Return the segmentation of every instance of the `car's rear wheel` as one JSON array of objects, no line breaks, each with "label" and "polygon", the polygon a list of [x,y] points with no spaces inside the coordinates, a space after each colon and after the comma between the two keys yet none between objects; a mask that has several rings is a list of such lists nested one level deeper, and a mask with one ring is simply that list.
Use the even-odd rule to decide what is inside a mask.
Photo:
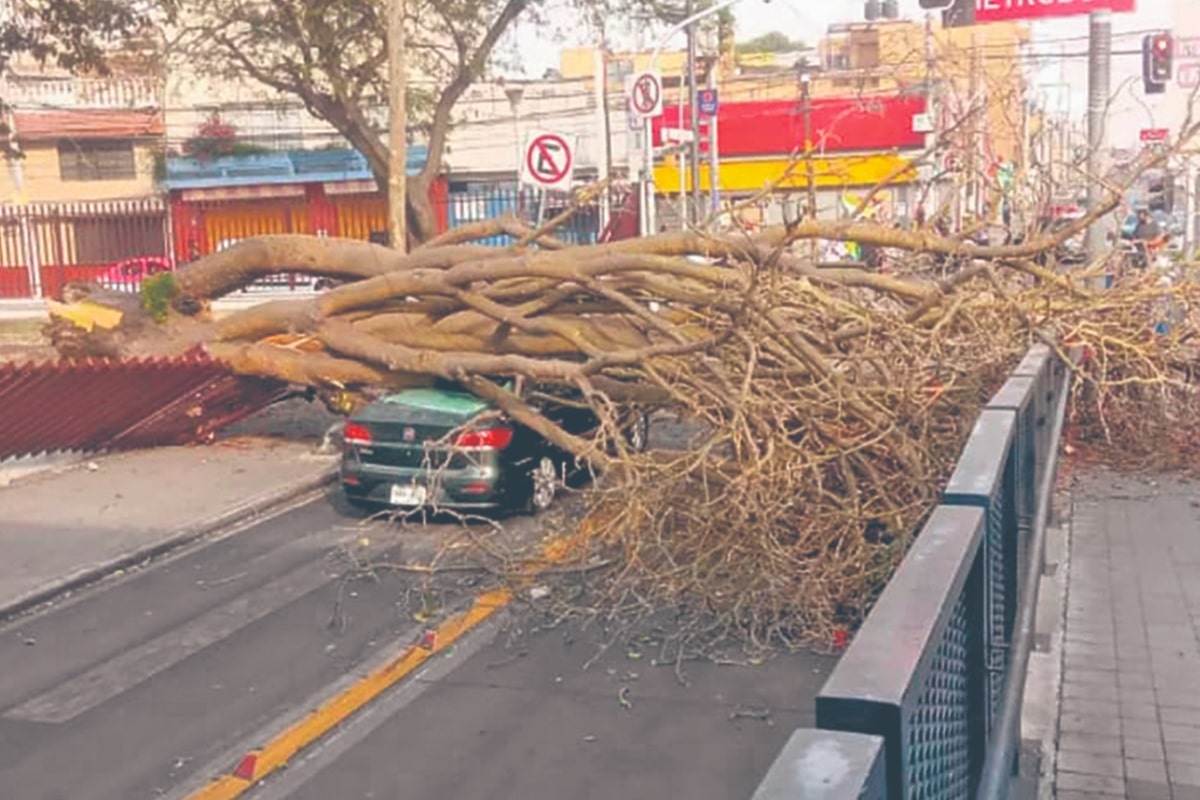
[{"label": "car's rear wheel", "polygon": [[535,514],[542,512],[551,506],[556,495],[558,482],[557,467],[554,460],[549,455],[544,455],[539,458],[532,471],[530,489],[526,504],[526,512]]}]

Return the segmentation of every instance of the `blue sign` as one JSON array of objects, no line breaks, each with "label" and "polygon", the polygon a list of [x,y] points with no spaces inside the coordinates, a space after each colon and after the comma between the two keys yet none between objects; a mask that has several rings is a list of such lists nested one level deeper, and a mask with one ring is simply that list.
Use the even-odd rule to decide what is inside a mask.
[{"label": "blue sign", "polygon": [[716,89],[704,89],[697,92],[697,103],[699,113],[706,116],[715,116],[718,111],[718,93]]}]

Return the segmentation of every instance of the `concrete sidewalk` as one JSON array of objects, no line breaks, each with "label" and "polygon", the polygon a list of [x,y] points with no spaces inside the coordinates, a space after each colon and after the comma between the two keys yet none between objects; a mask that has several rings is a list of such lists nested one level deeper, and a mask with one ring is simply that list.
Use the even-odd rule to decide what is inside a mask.
[{"label": "concrete sidewalk", "polygon": [[198,537],[314,490],[332,478],[336,456],[317,454],[313,443],[239,437],[204,447],[165,448],[116,454],[21,478],[0,489],[0,616],[43,602],[55,594]]},{"label": "concrete sidewalk", "polygon": [[1185,800],[1200,796],[1200,485],[1164,477],[1161,481],[1095,472],[1081,479],[1073,491],[1067,608],[1055,783],[1060,800],[1112,797]]},{"label": "concrete sidewalk", "polygon": [[[217,314],[231,313],[266,301],[292,299],[310,299],[318,294],[310,288],[306,287],[293,290],[272,288],[268,289],[256,288],[246,291],[238,291],[220,298],[213,302],[212,309]],[[45,300],[40,298],[0,300],[0,320],[49,320],[48,307]]]}]

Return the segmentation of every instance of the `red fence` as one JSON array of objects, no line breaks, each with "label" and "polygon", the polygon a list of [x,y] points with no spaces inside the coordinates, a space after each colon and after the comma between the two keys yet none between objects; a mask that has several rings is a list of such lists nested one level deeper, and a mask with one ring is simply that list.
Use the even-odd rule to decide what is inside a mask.
[{"label": "red fence", "polygon": [[58,298],[67,282],[90,281],[119,285],[127,282],[120,264],[131,259],[168,259],[168,238],[166,206],[161,200],[142,200],[30,205],[0,207],[0,298],[33,297],[39,293],[45,297]]},{"label": "red fence", "polygon": [[[113,289],[138,290],[143,277],[218,251],[242,239],[269,234],[292,233],[368,240],[387,236],[387,204],[379,191],[339,194],[321,184],[273,187],[276,193],[256,196],[264,187],[233,187],[222,190],[174,191],[169,205],[162,199],[33,205],[0,207],[0,298],[59,297],[69,282],[95,282]],[[430,188],[441,231],[448,226],[447,181],[442,177]],[[281,274],[259,282],[262,286],[307,287],[309,280]]]},{"label": "red fence", "polygon": [[0,460],[10,457],[60,451],[103,451],[206,441],[215,431],[287,395],[287,386],[275,381],[232,374],[225,365],[197,351],[178,358],[107,361],[72,361],[0,365],[0,404],[6,412],[0,417]]}]

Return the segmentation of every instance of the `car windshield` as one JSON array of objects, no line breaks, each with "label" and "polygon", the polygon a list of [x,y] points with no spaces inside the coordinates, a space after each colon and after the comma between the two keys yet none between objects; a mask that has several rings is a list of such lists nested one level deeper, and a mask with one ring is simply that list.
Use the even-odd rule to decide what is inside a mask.
[{"label": "car windshield", "polygon": [[[433,388],[443,392],[459,394],[473,394],[470,390],[459,382],[438,377],[434,381]],[[514,387],[514,382],[512,378],[497,376],[483,376],[488,380],[498,385],[507,390],[512,391]]]}]

